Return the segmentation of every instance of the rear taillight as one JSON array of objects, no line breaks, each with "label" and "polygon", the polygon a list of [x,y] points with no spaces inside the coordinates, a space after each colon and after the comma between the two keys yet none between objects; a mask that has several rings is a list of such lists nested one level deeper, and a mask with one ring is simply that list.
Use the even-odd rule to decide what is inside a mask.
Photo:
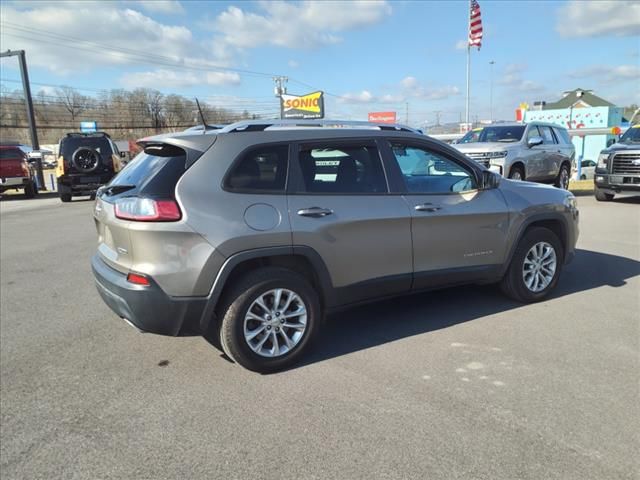
[{"label": "rear taillight", "polygon": [[129,273],[127,276],[127,281],[134,284],[144,286],[148,286],[151,284],[146,276],[134,273]]},{"label": "rear taillight", "polygon": [[30,173],[28,165],[26,162],[22,162],[21,165],[23,176],[28,177],[30,176]]},{"label": "rear taillight", "polygon": [[134,221],[159,222],[164,222],[177,221],[181,219],[181,211],[176,201],[172,199],[163,199],[163,200],[147,198],[130,197],[117,200],[115,203],[115,215],[117,218]]}]

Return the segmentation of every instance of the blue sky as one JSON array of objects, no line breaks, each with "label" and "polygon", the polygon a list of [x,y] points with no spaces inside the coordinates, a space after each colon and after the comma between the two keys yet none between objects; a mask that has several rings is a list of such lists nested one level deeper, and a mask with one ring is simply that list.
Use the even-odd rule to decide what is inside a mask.
[{"label": "blue sky", "polygon": [[[279,111],[271,75],[289,76],[288,93],[303,94],[318,89],[326,92],[327,117],[365,119],[368,111],[395,111],[404,123],[407,105],[410,125],[433,124],[438,110],[442,122],[457,121],[464,112],[465,73],[468,3],[464,1],[262,2],[131,1],[87,2],[2,2],[2,49],[26,49],[34,92],[54,93],[54,84],[85,88],[88,96],[98,89],[149,87],[165,92],[200,97],[215,105],[269,115]],[[514,110],[521,101],[557,100],[565,89],[586,88],[619,105],[640,103],[640,2],[538,1],[480,1],[484,28],[483,49],[472,51],[472,117],[489,118],[490,60],[496,61],[493,72],[493,118],[512,119]],[[8,80],[20,78],[13,59],[2,59],[2,87],[12,89],[20,86]]]}]

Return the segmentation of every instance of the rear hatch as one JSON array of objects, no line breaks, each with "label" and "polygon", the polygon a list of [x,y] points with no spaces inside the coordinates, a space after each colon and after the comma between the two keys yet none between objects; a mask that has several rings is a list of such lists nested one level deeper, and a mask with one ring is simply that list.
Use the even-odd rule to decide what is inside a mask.
[{"label": "rear hatch", "polygon": [[103,259],[112,267],[124,273],[131,269],[134,259],[134,246],[136,242],[132,237],[132,227],[135,223],[135,230],[144,229],[145,223],[150,229],[153,224],[174,224],[182,219],[182,214],[175,198],[175,188],[178,181],[187,169],[187,157],[183,149],[167,144],[149,145],[108,184],[100,188],[97,193],[94,215],[98,236],[98,250]]},{"label": "rear hatch", "polygon": [[0,177],[4,178],[17,177],[28,177],[28,170],[26,170],[25,155],[19,148],[0,148]]}]

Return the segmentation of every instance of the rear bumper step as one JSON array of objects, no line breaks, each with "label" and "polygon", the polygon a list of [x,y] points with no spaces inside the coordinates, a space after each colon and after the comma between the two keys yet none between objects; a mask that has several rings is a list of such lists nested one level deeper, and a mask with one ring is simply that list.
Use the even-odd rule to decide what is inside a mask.
[{"label": "rear bumper step", "polygon": [[153,279],[150,279],[151,285],[147,286],[136,285],[127,281],[126,275],[111,268],[97,254],[92,257],[92,268],[97,289],[100,295],[109,308],[128,323],[140,331],[145,332],[171,336],[187,335],[198,333],[197,326],[204,309],[206,298],[196,297],[173,297],[166,294]]}]

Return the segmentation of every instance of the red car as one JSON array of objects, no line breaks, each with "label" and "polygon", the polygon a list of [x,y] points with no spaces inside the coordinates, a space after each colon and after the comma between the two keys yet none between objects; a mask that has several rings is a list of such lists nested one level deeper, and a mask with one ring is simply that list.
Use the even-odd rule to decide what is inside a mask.
[{"label": "red car", "polygon": [[18,190],[23,189],[26,198],[33,198],[38,192],[35,173],[29,164],[27,155],[16,145],[0,145],[0,193],[4,193],[6,190],[13,189]]}]

